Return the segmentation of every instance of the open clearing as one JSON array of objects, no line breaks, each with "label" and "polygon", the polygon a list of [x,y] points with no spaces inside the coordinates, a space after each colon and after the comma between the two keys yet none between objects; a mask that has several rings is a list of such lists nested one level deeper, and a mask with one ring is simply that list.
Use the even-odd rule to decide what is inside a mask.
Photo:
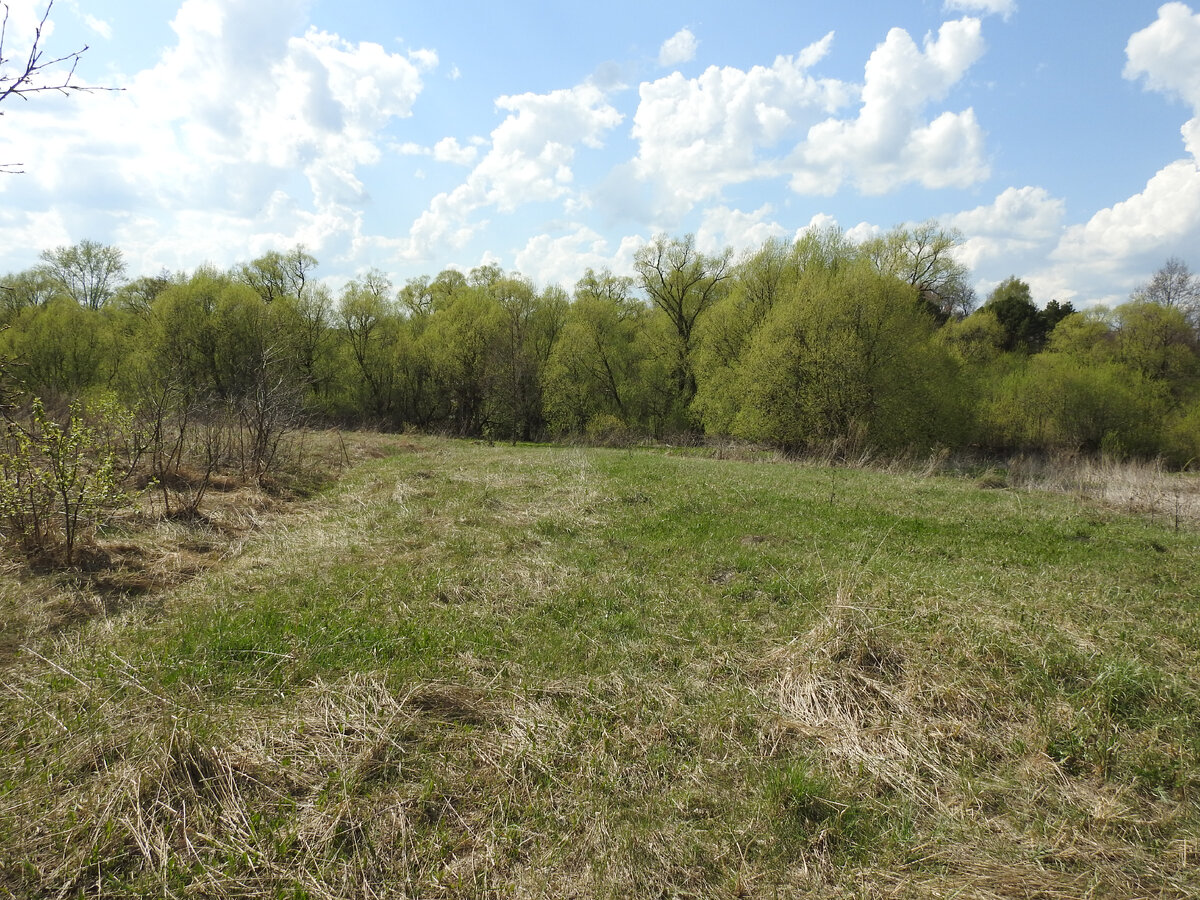
[{"label": "open clearing", "polygon": [[[1075,495],[1015,490],[992,478],[908,475],[636,450],[502,447],[408,437],[383,443],[387,453],[356,465],[324,493],[269,521],[224,560],[171,587],[120,603],[98,603],[87,622],[34,632],[0,667],[0,897],[108,897],[1194,897],[1200,895],[1200,548],[1195,523],[1102,505]],[[12,571],[1,580],[9,605],[27,587]]]}]

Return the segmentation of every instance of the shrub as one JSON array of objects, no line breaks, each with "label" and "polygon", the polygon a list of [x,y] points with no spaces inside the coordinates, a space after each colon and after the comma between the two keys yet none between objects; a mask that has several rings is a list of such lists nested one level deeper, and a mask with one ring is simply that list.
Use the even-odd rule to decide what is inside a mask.
[{"label": "shrub", "polygon": [[40,399],[34,399],[28,428],[11,419],[6,423],[0,455],[0,531],[5,542],[30,556],[52,556],[60,552],[65,563],[73,566],[80,543],[89,538],[109,514],[125,501],[113,451],[103,451],[97,429],[85,422],[79,404],[71,404],[65,426],[48,416]]}]

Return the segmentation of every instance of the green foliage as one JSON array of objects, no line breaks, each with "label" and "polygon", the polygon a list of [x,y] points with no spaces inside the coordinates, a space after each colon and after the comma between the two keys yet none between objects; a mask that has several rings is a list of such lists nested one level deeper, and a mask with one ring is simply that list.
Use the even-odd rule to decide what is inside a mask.
[{"label": "green foliage", "polygon": [[45,267],[36,267],[24,271],[0,277],[0,319],[7,322],[17,313],[26,308],[31,307],[43,306],[59,292],[59,285]]},{"label": "green foliage", "polygon": [[448,305],[434,314],[420,337],[420,343],[429,361],[432,377],[442,403],[441,418],[456,434],[479,435],[494,428],[488,401],[500,376],[494,351],[505,326],[503,309],[491,294],[477,288],[466,288],[457,293]]},{"label": "green foliage", "polygon": [[565,293],[560,289],[549,289],[541,294],[536,294],[531,283],[524,279],[508,277],[496,280],[489,289],[500,308],[500,329],[494,351],[497,376],[488,403],[493,434],[517,441],[541,437],[544,431],[542,385],[550,355],[562,328],[568,303]]},{"label": "green foliage", "polygon": [[596,417],[608,417],[630,423],[645,424],[645,412],[640,401],[640,391],[646,348],[642,335],[648,310],[630,296],[628,285],[607,274],[597,276],[590,272],[576,287],[576,300],[565,313],[562,329],[550,352],[545,369],[544,409],[548,423],[554,432],[564,434],[579,433]]},{"label": "green foliage", "polygon": [[839,231],[808,233],[793,246],[778,240],[768,241],[763,247],[740,262],[731,286],[699,323],[694,363],[698,379],[697,393],[692,405],[693,412],[709,433],[727,434],[731,432],[739,403],[738,371],[742,356],[751,338],[773,308],[795,289],[795,283],[802,273],[827,269],[844,262],[846,249]]},{"label": "green foliage", "polygon": [[1049,337],[1047,349],[1083,362],[1100,362],[1113,360],[1116,355],[1116,336],[1113,325],[1111,310],[1101,307],[1085,311],[1072,313],[1061,320]]},{"label": "green foliage", "polygon": [[966,315],[975,304],[974,290],[970,286],[968,268],[955,258],[954,251],[963,239],[957,231],[944,229],[937,222],[929,221],[912,228],[898,227],[884,236],[865,241],[858,250],[858,255],[869,262],[878,273],[901,280],[915,289],[917,302],[940,323]]},{"label": "green foliage", "polygon": [[60,291],[83,308],[94,311],[103,307],[119,288],[124,278],[125,266],[121,249],[89,240],[85,240],[78,244],[44,251],[41,255],[48,275],[56,284]]},{"label": "green foliage", "polygon": [[675,334],[670,346],[663,349],[668,352],[677,408],[682,411],[690,404],[696,392],[696,381],[692,366],[693,334],[701,318],[721,296],[732,273],[732,251],[712,256],[699,252],[695,245],[695,236],[690,234],[681,239],[672,239],[662,234],[636,253],[634,263],[642,288],[650,300],[669,320]]},{"label": "green foliage", "polygon": [[984,412],[985,431],[998,446],[1110,452],[1119,457],[1150,454],[1159,447],[1162,424],[1169,405],[1165,385],[1117,362],[1083,362],[1062,353],[1036,355],[1026,366],[1001,378]]},{"label": "green foliage", "polygon": [[1004,349],[1008,351],[1023,349],[1030,351],[1039,349],[1044,338],[1044,327],[1038,310],[1031,298],[1031,290],[1027,283],[1012,276],[1000,283],[987,298],[986,307],[999,323],[1004,333]]},{"label": "green foliage", "polygon": [[392,285],[382,273],[373,270],[363,278],[349,282],[342,293],[339,305],[339,319],[358,377],[359,407],[377,421],[385,421],[393,414],[397,398],[395,388],[396,370],[394,356],[401,321],[391,299]]},{"label": "green foliage", "polygon": [[[173,448],[191,425],[217,423],[229,446],[214,457],[242,456],[239,471],[261,471],[264,442],[247,435],[279,432],[304,417],[515,440],[586,433],[593,418],[653,436],[737,435],[795,450],[823,445],[891,453],[939,445],[1037,449],[1086,448],[1141,455],[1164,454],[1179,465],[1192,458],[1189,411],[1200,391],[1200,337],[1189,297],[1196,278],[1176,259],[1152,286],[1122,307],[1075,312],[1068,302],[1036,307],[1028,283],[1010,276],[976,312],[968,271],[955,255],[962,236],[929,221],[853,245],[839,229],[807,231],[795,241],[771,239],[734,263],[730,252],[702,253],[694,236],[658,236],[634,256],[635,277],[588,269],[571,296],[555,285],[539,291],[527,278],[492,264],[412,278],[399,290],[377,269],[348,282],[337,297],[313,277],[318,263],[303,247],[270,252],[225,272],[203,265],[191,273],[136,278],[124,285],[120,255],[93,243],[46,252],[46,265],[0,278],[0,345],[8,397],[17,386],[54,405],[108,390],[168,429],[150,427]],[[1060,361],[1028,366],[1027,358],[1047,351]]]},{"label": "green foliage", "polygon": [[1186,262],[1179,258],[1172,256],[1155,272],[1150,281],[1133,292],[1132,299],[1178,310],[1185,316],[1192,327],[1200,329],[1200,278],[1193,274]]},{"label": "green foliage", "polygon": [[964,318],[948,322],[938,333],[938,341],[947,347],[961,363],[978,368],[992,363],[1004,352],[1007,339],[1005,328],[1001,323],[994,310],[985,307]]},{"label": "green foliage", "polygon": [[1168,418],[1164,428],[1164,449],[1169,458],[1175,465],[1192,470],[1200,468],[1200,397],[1174,410]]},{"label": "green foliage", "polygon": [[1200,355],[1197,351],[1197,336],[1188,323],[1182,310],[1149,302],[1130,302],[1113,310],[1118,322],[1116,354],[1119,360],[1145,377],[1163,381],[1178,395],[1187,393],[1200,375]]},{"label": "green foliage", "polygon": [[861,263],[832,274],[821,272],[804,278],[786,301],[776,305],[751,342],[739,374],[740,407],[732,429],[741,436],[799,449],[833,443],[852,448],[876,447],[896,450],[962,440],[963,421],[955,365],[945,350],[933,342],[934,323],[917,303],[914,289]]},{"label": "green foliage", "polygon": [[65,425],[55,421],[47,414],[40,399],[34,399],[28,428],[10,420],[6,424],[0,456],[0,521],[5,543],[31,556],[51,556],[60,552],[66,565],[74,565],[79,546],[90,537],[110,513],[125,501],[114,451],[104,448],[101,432],[85,420],[81,405],[72,403]]},{"label": "green foliage", "polygon": [[266,304],[285,299],[302,302],[307,294],[315,288],[312,278],[314,269],[319,265],[316,258],[309,254],[301,244],[285,252],[272,250],[251,262],[238,267],[236,276],[238,280],[252,288]]},{"label": "green foliage", "polygon": [[17,314],[0,339],[0,351],[15,362],[15,370],[27,391],[50,398],[70,400],[95,385],[105,383],[120,363],[111,354],[113,348],[112,321],[104,313],[85,309],[68,297],[57,297],[40,307],[27,307]]}]

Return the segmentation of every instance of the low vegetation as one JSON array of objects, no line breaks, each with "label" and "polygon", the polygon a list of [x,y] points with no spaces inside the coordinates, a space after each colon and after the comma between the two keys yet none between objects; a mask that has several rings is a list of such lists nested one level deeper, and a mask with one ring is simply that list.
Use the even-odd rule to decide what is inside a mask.
[{"label": "low vegetation", "polygon": [[[803,464],[744,448],[556,448],[408,438],[328,439],[329,459],[353,462],[336,482],[258,521],[224,524],[217,492],[206,516],[119,523],[95,537],[96,552],[179,561],[180,575],[137,592],[13,566],[0,578],[9,649],[0,660],[0,897],[779,897],[1191,897],[1200,893],[1200,591],[1196,479],[1155,470],[1055,468],[1028,460],[949,472],[949,460],[892,467]],[[54,613],[68,579],[91,603],[72,619]],[[183,546],[211,546],[208,558],[184,561]]]}]

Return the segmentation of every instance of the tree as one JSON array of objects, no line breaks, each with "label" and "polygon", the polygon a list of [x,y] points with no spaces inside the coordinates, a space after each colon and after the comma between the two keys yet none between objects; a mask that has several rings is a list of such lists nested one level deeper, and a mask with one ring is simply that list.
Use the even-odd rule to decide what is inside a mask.
[{"label": "tree", "polygon": [[318,265],[317,259],[307,252],[302,244],[285,253],[273,250],[247,264],[242,265],[237,274],[238,279],[253,288],[265,302],[270,303],[278,299],[289,298],[302,302],[310,285],[312,272]]},{"label": "tree", "polygon": [[1063,302],[1052,298],[1046,305],[1042,311],[1042,315],[1045,322],[1047,337],[1051,334],[1060,322],[1075,312],[1073,305],[1069,301]]},{"label": "tree", "polygon": [[692,404],[692,412],[710,433],[728,433],[737,410],[739,370],[743,354],[750,339],[777,303],[789,296],[804,273],[831,272],[850,260],[852,251],[839,229],[808,231],[794,244],[774,237],[739,262],[729,288],[705,315],[698,328],[694,358],[698,390]]},{"label": "tree", "polygon": [[633,298],[634,279],[627,276],[617,276],[607,268],[598,273],[590,266],[575,284],[574,293],[575,300],[590,299],[610,301],[622,306],[637,302]]},{"label": "tree", "polygon": [[966,365],[977,367],[983,367],[995,360],[1004,349],[1007,338],[1006,331],[993,310],[985,307],[962,319],[947,323],[938,333],[938,340]]},{"label": "tree", "polygon": [[222,342],[216,319],[226,293],[248,291],[244,285],[234,284],[228,275],[213,268],[201,266],[188,278],[166,288],[154,300],[143,337],[144,363],[154,390],[167,387],[185,403],[203,405],[213,398],[228,399],[232,385],[223,364]]},{"label": "tree", "polygon": [[982,411],[989,442],[998,448],[1106,452],[1122,456],[1129,454],[1150,454],[1160,447],[1163,421],[1169,407],[1167,385],[1117,361],[1080,360],[1061,353],[1044,353],[1031,357],[1027,365],[1003,377]]},{"label": "tree", "polygon": [[965,423],[963,396],[957,385],[957,368],[947,350],[931,340],[936,326],[917,301],[914,288],[861,262],[835,272],[815,271],[806,274],[784,300],[776,304],[750,341],[739,370],[739,407],[731,428],[738,436],[775,443],[790,451],[828,444],[856,450],[868,448],[895,450],[961,442]]},{"label": "tree", "polygon": [[157,296],[172,285],[173,281],[169,272],[164,268],[157,276],[141,276],[123,285],[116,293],[113,299],[118,308],[140,314],[148,314]]},{"label": "tree", "polygon": [[116,292],[122,283],[125,269],[122,252],[117,248],[89,240],[85,240],[76,245],[43,251],[41,255],[47,272],[65,294],[77,302],[81,307],[92,310],[100,309]]},{"label": "tree", "polygon": [[478,288],[466,288],[455,293],[447,306],[435,310],[419,342],[429,361],[435,388],[446,424],[459,435],[479,435],[493,431],[494,426],[487,401],[494,393],[494,385],[504,375],[497,371],[497,345],[505,333],[504,310],[488,291]]},{"label": "tree", "polygon": [[1200,277],[1191,273],[1187,264],[1178,257],[1172,256],[1155,272],[1150,281],[1133,292],[1131,300],[1148,302],[1171,308],[1178,308],[1185,316],[1193,328],[1200,328]]},{"label": "tree", "polygon": [[[69,93],[114,90],[106,87],[81,85],[73,83],[76,67],[83,53],[88,50],[88,46],[62,56],[45,59],[42,42],[54,0],[50,0],[34,32],[33,40],[27,55],[10,70],[11,59],[6,54],[5,46],[8,35],[9,5],[3,2],[3,18],[0,24],[0,103],[12,97],[28,100],[31,94],[46,92]],[[0,173],[20,173],[19,163],[0,163]]]},{"label": "tree", "polygon": [[1011,352],[1017,350],[1032,352],[1041,348],[1045,337],[1044,324],[1033,301],[1029,285],[1015,276],[1010,276],[1001,282],[990,294],[984,308],[996,318],[1004,331],[1003,350]]},{"label": "tree", "polygon": [[634,264],[643,288],[653,304],[667,316],[677,336],[676,357],[673,361],[676,400],[681,412],[690,403],[696,392],[696,382],[692,367],[693,334],[698,320],[720,297],[725,283],[733,273],[731,249],[711,257],[696,250],[694,235],[690,234],[681,239],[669,239],[661,234],[635,254]]},{"label": "tree", "polygon": [[505,435],[513,441],[533,439],[542,432],[542,386],[545,364],[554,340],[560,330],[567,299],[561,289],[549,289],[539,297],[528,279],[506,276],[493,282],[488,291],[498,304],[502,312],[499,319],[501,328],[494,346],[496,377],[489,403],[493,428],[498,436]]},{"label": "tree", "polygon": [[59,288],[44,266],[29,269],[0,278],[0,317],[7,320],[24,308],[45,306],[56,294]]},{"label": "tree", "polygon": [[1050,352],[1066,355],[1080,362],[1114,361],[1117,354],[1116,322],[1113,312],[1105,307],[1093,307],[1085,311],[1075,312],[1062,319],[1049,337],[1047,348]]},{"label": "tree", "polygon": [[408,279],[403,287],[398,291],[398,299],[400,306],[410,318],[419,319],[429,314],[433,308],[435,294],[429,277],[424,275]]},{"label": "tree", "polygon": [[391,299],[392,285],[379,270],[371,270],[361,278],[349,282],[342,292],[339,310],[340,321],[361,379],[361,383],[366,405],[373,417],[386,417],[393,411],[395,370],[393,359],[395,334],[399,321]]},{"label": "tree", "polygon": [[443,309],[448,307],[461,292],[465,291],[468,287],[467,277],[460,271],[455,269],[445,269],[436,276],[430,285],[432,309]]},{"label": "tree", "polygon": [[333,351],[334,347],[333,302],[329,289],[323,284],[318,283],[304,290],[301,298],[284,297],[270,305],[271,313],[280,323],[288,345],[288,352],[304,380],[317,396],[323,397],[327,394],[334,377]]},{"label": "tree", "polygon": [[13,318],[0,343],[0,352],[16,361],[21,381],[28,390],[49,399],[69,399],[102,382],[114,361],[109,358],[108,349],[112,343],[107,324],[99,313],[84,309],[65,296],[58,296],[43,306],[27,307]]},{"label": "tree", "polygon": [[966,267],[954,257],[953,252],[963,239],[959,232],[942,228],[937,222],[929,221],[910,229],[901,227],[892,230],[887,235],[864,242],[859,250],[879,273],[899,278],[916,289],[919,301],[940,323],[969,314],[975,303],[975,294],[968,281],[969,272]]},{"label": "tree", "polygon": [[1134,301],[1118,307],[1114,312],[1118,321],[1116,340],[1117,358],[1126,365],[1148,378],[1160,380],[1168,384],[1176,396],[1187,394],[1200,369],[1200,357],[1197,353],[1197,341],[1180,308],[1148,302]]},{"label": "tree", "polygon": [[605,416],[626,426],[640,424],[641,414],[637,401],[641,361],[637,336],[647,312],[645,306],[629,296],[625,279],[605,272],[598,276],[590,269],[576,285],[576,298],[567,313],[566,321],[550,355],[545,375],[544,404],[547,420],[559,433],[582,432],[594,418]]},{"label": "tree", "polygon": [[1039,310],[1032,300],[1030,286],[1013,275],[998,284],[989,297],[983,309],[994,315],[1002,327],[1004,332],[1003,349],[1007,351],[1039,352],[1043,349],[1050,334],[1059,322],[1074,312],[1072,304],[1051,300],[1044,310]]}]

